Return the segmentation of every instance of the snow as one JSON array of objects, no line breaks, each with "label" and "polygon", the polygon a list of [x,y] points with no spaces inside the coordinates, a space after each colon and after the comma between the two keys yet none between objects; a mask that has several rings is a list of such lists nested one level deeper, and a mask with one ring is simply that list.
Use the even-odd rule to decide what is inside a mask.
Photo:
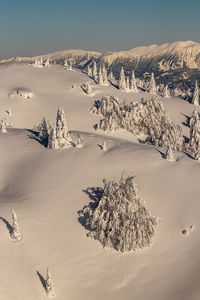
[{"label": "snow", "polygon": [[[43,300],[48,298],[41,280],[42,276],[46,280],[46,270],[50,269],[57,300],[75,299],[80,300],[115,300],[144,300],[148,299],[157,300],[197,300],[200,296],[199,278],[200,274],[199,263],[199,253],[200,241],[199,198],[200,188],[199,183],[200,163],[182,152],[174,151],[176,162],[169,162],[162,157],[165,149],[150,145],[139,144],[136,137],[131,134],[121,130],[108,135],[103,132],[96,132],[93,127],[98,117],[88,112],[95,101],[106,95],[115,95],[122,101],[138,101],[142,98],[148,99],[153,96],[142,91],[125,93],[111,86],[99,86],[86,75],[76,69],[72,72],[65,70],[63,66],[52,65],[51,68],[30,68],[25,64],[10,64],[0,66],[1,85],[0,90],[0,112],[1,118],[7,108],[11,108],[14,128],[8,128],[6,134],[0,134],[0,199],[1,213],[0,234],[1,238],[0,257],[1,300]],[[115,180],[120,177],[123,171],[128,176],[136,173],[139,193],[149,211],[160,218],[161,222],[157,228],[151,247],[125,254],[105,248],[99,243],[87,237],[87,232],[80,222],[78,212],[91,201],[84,191],[90,187],[102,187],[102,179]],[[73,147],[66,149],[51,150],[40,144],[32,128],[41,122],[43,117],[51,122],[55,122],[57,107],[62,107],[65,112],[69,131],[73,140],[82,139],[83,148]],[[159,97],[166,109],[171,120],[182,127],[184,135],[189,138],[189,128],[183,124],[193,111],[193,105],[177,97]],[[16,243],[12,240],[5,222],[12,223],[11,210],[16,211],[19,227],[24,239]],[[10,99],[8,93],[17,86],[23,86],[34,92],[34,97],[25,102],[23,98]],[[90,82],[95,93],[93,97],[84,96],[81,87],[82,82]],[[98,145],[102,145],[106,142],[106,151],[101,151]],[[72,84],[76,84],[77,88],[72,90]],[[185,229],[188,234],[182,234]]]}]

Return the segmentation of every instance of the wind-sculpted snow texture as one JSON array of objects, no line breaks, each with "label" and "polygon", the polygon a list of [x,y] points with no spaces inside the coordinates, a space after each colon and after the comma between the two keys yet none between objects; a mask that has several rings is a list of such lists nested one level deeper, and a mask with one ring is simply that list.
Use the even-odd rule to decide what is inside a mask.
[{"label": "wind-sculpted snow texture", "polygon": [[98,115],[102,115],[105,119],[101,119],[99,123],[96,128],[104,131],[109,132],[120,129],[124,129],[136,135],[146,135],[147,137],[146,142],[149,142],[157,146],[164,147],[166,148],[169,144],[173,149],[182,150],[184,147],[184,142],[182,134],[180,127],[175,125],[168,117],[165,109],[162,103],[155,97],[149,100],[140,99],[141,101],[128,104],[121,104],[118,99],[112,96],[110,97],[107,96],[102,98],[100,101],[96,101],[93,107],[90,111]]},{"label": "wind-sculpted snow texture", "polygon": [[122,176],[119,181],[108,181],[104,180],[104,187],[102,197],[100,200],[85,207],[82,212],[86,219],[86,225],[90,231],[88,235],[94,239],[99,241],[104,247],[109,247],[122,252],[126,252],[144,248],[149,246],[153,238],[155,229],[154,228],[157,224],[157,219],[151,216],[150,212],[145,208],[139,195],[137,189],[134,175],[126,178]]}]

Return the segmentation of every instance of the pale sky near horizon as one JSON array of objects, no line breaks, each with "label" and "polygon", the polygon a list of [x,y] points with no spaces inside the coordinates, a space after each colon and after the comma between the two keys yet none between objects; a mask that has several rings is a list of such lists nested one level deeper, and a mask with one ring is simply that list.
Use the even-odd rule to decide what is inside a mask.
[{"label": "pale sky near horizon", "polygon": [[30,56],[53,52],[58,50],[71,49],[75,49],[94,50],[102,52],[124,50],[133,48],[139,46],[184,40],[191,40],[199,42],[200,8],[200,0],[192,0],[188,1],[184,0],[170,0],[166,1],[162,0],[103,0],[97,1],[93,0],[33,0],[0,0],[0,59],[16,56]]}]

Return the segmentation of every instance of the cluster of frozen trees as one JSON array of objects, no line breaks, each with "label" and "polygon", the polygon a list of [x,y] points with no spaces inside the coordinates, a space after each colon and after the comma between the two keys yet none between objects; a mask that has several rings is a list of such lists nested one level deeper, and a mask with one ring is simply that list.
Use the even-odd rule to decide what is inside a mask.
[{"label": "cluster of frozen trees", "polygon": [[130,92],[130,91],[134,92],[138,92],[137,84],[134,72],[134,70],[132,71],[131,78],[128,77],[130,76],[125,76],[123,67],[122,66],[120,73],[119,86],[118,84],[119,89],[126,92]]},{"label": "cluster of frozen trees", "polygon": [[29,65],[30,66],[38,68],[49,67],[50,67],[50,60],[48,57],[45,62],[44,60],[43,62],[43,58],[42,57],[39,59],[35,59],[35,62],[34,63]]},{"label": "cluster of frozen trees", "polygon": [[39,136],[40,138],[47,147],[51,149],[63,149],[67,148],[72,147],[82,148],[83,144],[81,139],[79,135],[77,142],[73,140],[68,130],[67,124],[65,116],[64,109],[62,108],[58,108],[57,113],[56,119],[56,123],[52,124],[44,118],[43,118],[41,122],[35,129],[39,131]]},{"label": "cluster of frozen trees", "polygon": [[82,214],[86,220],[86,225],[90,231],[88,235],[94,239],[99,241],[104,247],[108,247],[123,252],[134,251],[138,249],[142,249],[149,246],[154,236],[156,226],[158,222],[157,218],[151,216],[149,210],[145,207],[143,202],[138,193],[134,176],[124,177],[122,175],[119,181],[109,181],[105,180],[103,181],[104,185],[102,196],[95,203],[91,203],[82,210]]},{"label": "cluster of frozen trees", "polygon": [[87,73],[89,77],[93,78],[93,79],[97,84],[104,85],[108,85],[107,69],[106,68],[104,64],[98,68],[97,69],[97,65],[95,61],[94,60],[92,67],[88,66]]},{"label": "cluster of frozen trees", "polygon": [[147,100],[141,99],[141,102],[132,102],[128,104],[124,104],[120,103],[116,97],[110,96],[105,96],[100,100],[95,102],[90,112],[94,113],[103,117],[95,128],[108,132],[114,131],[120,129],[124,129],[136,135],[143,135],[147,136],[146,141],[158,146],[166,148],[170,145],[173,149],[182,150],[184,145],[184,142],[182,134],[181,127],[175,125],[170,120],[167,115],[166,111],[162,103],[155,97],[151,99]]}]

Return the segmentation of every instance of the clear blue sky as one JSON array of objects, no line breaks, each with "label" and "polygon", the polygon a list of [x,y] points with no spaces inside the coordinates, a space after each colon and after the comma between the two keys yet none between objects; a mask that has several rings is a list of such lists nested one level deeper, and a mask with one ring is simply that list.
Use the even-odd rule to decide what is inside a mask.
[{"label": "clear blue sky", "polygon": [[137,46],[158,43],[170,42],[178,40],[188,40],[199,41],[200,15],[200,0],[135,0],[92,0],[0,0],[0,58],[5,58],[15,56],[29,56],[67,49],[78,49],[97,50],[102,52],[129,49]]}]

